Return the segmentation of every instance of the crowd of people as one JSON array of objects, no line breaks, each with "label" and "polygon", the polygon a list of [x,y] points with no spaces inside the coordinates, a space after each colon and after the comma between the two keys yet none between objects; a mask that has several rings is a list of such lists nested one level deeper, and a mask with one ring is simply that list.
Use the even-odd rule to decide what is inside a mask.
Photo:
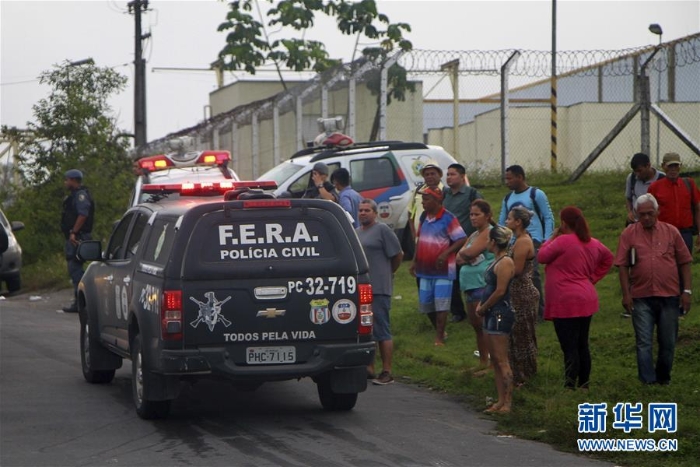
[{"label": "crowd of people", "polygon": [[[446,167],[446,184],[442,185],[443,169],[432,162],[423,166],[424,183],[417,187],[409,213],[416,242],[415,255],[408,269],[416,279],[419,312],[427,315],[435,332],[435,347],[445,346],[448,314],[454,324],[466,319],[475,331],[478,362],[471,370],[475,376],[493,373],[498,398],[485,412],[506,414],[511,410],[513,390],[526,384],[537,372],[537,323],[551,320],[563,355],[563,387],[573,390],[588,390],[591,383],[591,358],[589,332],[593,315],[601,309],[595,286],[615,265],[618,270],[626,318],[631,316],[635,335],[639,380],[645,384],[670,384],[679,317],[690,309],[692,238],[700,226],[700,193],[692,179],[679,177],[680,159],[677,153],[664,155],[662,171],[652,167],[646,154],[635,154],[631,161],[632,173],[627,177],[625,193],[627,213],[616,254],[593,236],[583,212],[575,205],[562,208],[556,220],[544,191],[527,183],[524,168],[515,164],[507,168],[505,179],[509,192],[501,199],[499,216],[477,190],[466,183],[466,170],[460,163]],[[382,306],[381,333],[387,334],[388,306]],[[384,365],[379,385],[391,379],[390,366]],[[658,348],[656,364],[653,357],[653,334],[656,326]],[[396,250],[386,250],[383,261],[390,261]],[[540,263],[543,267],[545,280],[540,280]]]}]

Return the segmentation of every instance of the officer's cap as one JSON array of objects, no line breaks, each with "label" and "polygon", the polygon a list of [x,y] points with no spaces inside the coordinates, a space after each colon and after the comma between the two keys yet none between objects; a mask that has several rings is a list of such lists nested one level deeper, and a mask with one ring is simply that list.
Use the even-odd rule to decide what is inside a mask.
[{"label": "officer's cap", "polygon": [[82,180],[83,178],[83,174],[80,170],[76,169],[69,169],[65,174],[65,178],[75,179]]}]

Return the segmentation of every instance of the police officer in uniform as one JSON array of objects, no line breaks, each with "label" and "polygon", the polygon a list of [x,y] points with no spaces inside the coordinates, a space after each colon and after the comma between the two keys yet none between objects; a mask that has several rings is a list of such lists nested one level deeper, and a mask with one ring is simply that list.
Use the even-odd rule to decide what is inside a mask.
[{"label": "police officer in uniform", "polygon": [[66,240],[64,248],[68,271],[74,287],[74,300],[72,304],[63,308],[63,312],[73,313],[78,311],[76,299],[77,295],[77,287],[83,275],[83,262],[76,258],[77,247],[82,240],[91,240],[91,234],[94,218],[94,204],[87,188],[82,185],[83,174],[80,170],[73,169],[66,171],[64,185],[70,193],[64,200],[61,223],[61,229]]}]

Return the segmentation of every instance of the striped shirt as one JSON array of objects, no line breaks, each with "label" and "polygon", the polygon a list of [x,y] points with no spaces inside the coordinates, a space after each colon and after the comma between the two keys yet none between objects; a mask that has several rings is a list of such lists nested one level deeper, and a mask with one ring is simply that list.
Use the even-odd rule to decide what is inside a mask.
[{"label": "striped shirt", "polygon": [[425,212],[421,216],[415,258],[415,269],[417,277],[433,279],[445,279],[454,280],[456,276],[456,253],[450,254],[446,263],[438,266],[437,261],[439,255],[452,245],[450,244],[467,237],[458,220],[453,214],[441,207],[439,212],[433,217],[428,217]]}]

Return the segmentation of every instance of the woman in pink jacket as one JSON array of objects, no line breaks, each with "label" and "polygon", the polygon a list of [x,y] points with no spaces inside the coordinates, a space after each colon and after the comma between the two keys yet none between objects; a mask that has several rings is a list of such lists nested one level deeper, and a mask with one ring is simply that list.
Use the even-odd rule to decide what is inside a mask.
[{"label": "woman in pink jacket", "polygon": [[561,223],[559,229],[555,229],[550,239],[543,243],[537,255],[537,261],[545,265],[545,319],[553,321],[557,336],[564,355],[565,373],[565,387],[569,389],[579,388],[588,389],[591,366],[591,359],[589,349],[589,330],[592,315],[598,311],[599,307],[598,297],[594,285],[607,274],[613,263],[613,254],[598,240],[591,237],[589,227],[580,209],[571,206],[563,209],[560,214]]}]

